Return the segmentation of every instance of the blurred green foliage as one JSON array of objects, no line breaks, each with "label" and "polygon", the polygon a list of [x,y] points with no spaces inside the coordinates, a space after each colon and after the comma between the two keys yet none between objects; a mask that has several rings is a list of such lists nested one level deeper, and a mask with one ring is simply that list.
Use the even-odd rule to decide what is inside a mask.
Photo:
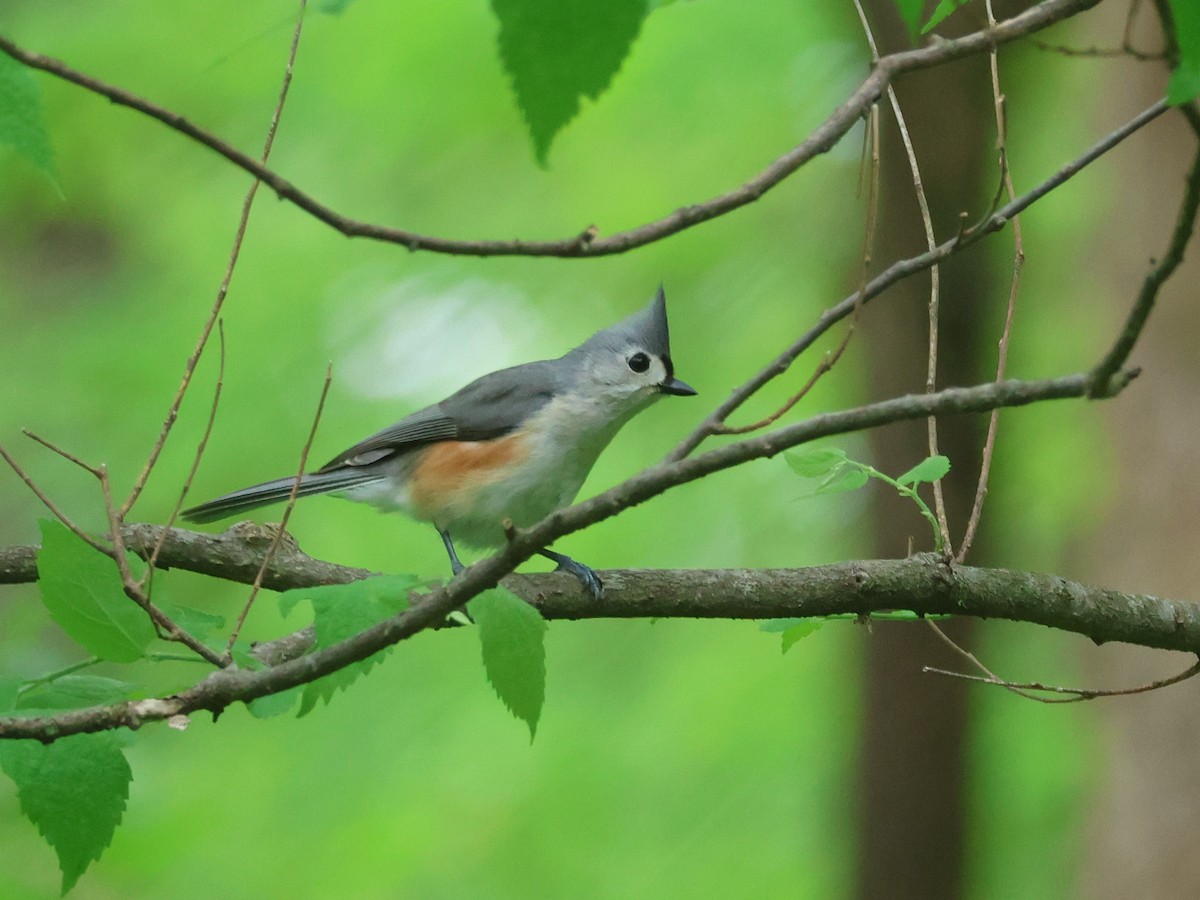
[{"label": "blurred green foliage", "polygon": [[[111,848],[71,896],[690,897],[845,896],[852,881],[859,652],[870,633],[845,623],[823,628],[782,657],[773,638],[742,622],[554,622],[546,635],[547,700],[534,745],[491,696],[469,628],[419,635],[313,716],[258,719],[240,707],[181,731],[150,727],[126,751],[134,772],[128,812]],[[661,403],[628,426],[595,468],[585,496],[658,459],[705,411],[856,283],[862,212],[855,195],[860,141],[855,135],[754,206],[626,256],[586,261],[446,258],[343,237],[261,194],[224,314],[227,359],[223,400],[193,500],[293,470],[330,359],[335,379],[314,452],[319,458],[498,366],[558,354],[641,304],[665,281],[678,374],[702,392],[695,402]],[[611,87],[556,136],[549,169],[538,169],[497,48],[498,24],[487,4],[359,3],[308,21],[271,166],[322,200],[355,217],[456,237],[543,238],[628,227],[740,184],[819,123],[864,73],[868,57],[850,7],[786,2],[656,4]],[[0,439],[82,525],[103,528],[98,492],[85,475],[20,438],[21,426],[54,439],[128,484],[142,466],[221,278],[247,177],[160,126],[51,78],[38,76],[65,200],[20,159],[0,160],[0,354],[7,384],[0,405]],[[289,2],[161,7],[146,0],[53,4],[8,0],[1,25],[14,40],[153,99],[254,153],[274,104],[295,10]],[[561,549],[597,568],[805,565],[869,553],[862,501],[846,495],[791,502],[804,492],[780,460],[698,481],[564,541]],[[981,690],[972,753],[972,897],[1057,896],[1069,886],[1091,720],[1081,708],[1054,711]],[[1007,414],[986,523],[1011,567],[1054,568],[1064,534],[1104,501],[1100,425],[1081,405]],[[1031,377],[1087,363],[1105,334],[1079,326],[1067,294],[1102,293],[1075,264],[1087,219],[1103,214],[1102,168],[1026,214],[1026,245],[1055,247],[1027,268],[1010,372]],[[444,577],[444,553],[433,529],[322,497],[298,506],[291,527],[306,552],[346,564]],[[1011,157],[1032,182],[1089,142],[1085,116],[1061,117],[1056,96],[1090,97],[1082,70],[1016,56],[1005,81],[1013,110]],[[0,594],[1,676],[29,677],[79,661],[79,651],[46,616],[30,586]],[[20,813],[12,784],[0,780],[0,894],[7,898],[54,896],[59,884],[52,854]],[[203,428],[217,367],[212,347],[136,518],[162,522],[175,501]],[[1049,636],[1006,627],[990,631],[984,654],[999,671],[1072,681],[1073,665]],[[246,590],[171,571],[159,576],[174,598],[215,615],[235,616]],[[2,543],[36,543],[38,504],[11,475],[0,474]],[[856,342],[802,412],[861,400],[866,353]],[[203,670],[185,663],[138,668],[152,691],[178,690]],[[299,624],[260,600],[244,631],[249,639],[273,638]],[[786,378],[746,410],[747,419],[771,410],[796,387]]]}]

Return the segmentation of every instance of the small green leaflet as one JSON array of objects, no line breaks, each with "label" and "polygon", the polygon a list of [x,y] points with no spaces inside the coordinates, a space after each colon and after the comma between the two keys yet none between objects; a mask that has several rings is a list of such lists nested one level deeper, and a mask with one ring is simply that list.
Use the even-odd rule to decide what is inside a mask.
[{"label": "small green leaflet", "polygon": [[760,631],[771,633],[779,633],[781,637],[781,651],[786,654],[794,644],[819,630],[824,625],[824,620],[819,618],[783,618],[766,620],[760,624]]},{"label": "small green leaflet", "polygon": [[[315,649],[322,649],[343,641],[408,608],[408,592],[424,582],[413,575],[381,575],[345,584],[289,590],[279,596],[281,613],[286,617],[299,601],[307,599],[313,605],[316,637]],[[344,690],[360,676],[367,673],[381,658],[381,653],[353,664],[304,686],[298,716],[304,716],[314,708],[319,700],[329,702],[338,690]],[[252,711],[257,715],[273,715],[285,710],[282,699],[274,703],[262,702]]]},{"label": "small green leaflet", "polygon": [[951,465],[949,459],[941,454],[936,456],[928,457],[910,470],[896,479],[899,484],[914,486],[923,483],[933,483],[944,477],[950,471]]},{"label": "small green leaflet", "polygon": [[810,496],[858,490],[868,482],[868,476],[859,463],[849,460],[845,452],[836,448],[812,447],[807,446],[784,454],[785,460],[791,469],[802,477],[822,479]]},{"label": "small green leaflet", "polygon": [[13,148],[40,171],[59,189],[59,184],[51,144],[44,125],[39,87],[32,73],[21,63],[0,51],[0,143]]},{"label": "small green leaflet", "polygon": [[503,588],[495,588],[479,595],[468,603],[468,611],[478,626],[486,675],[500,699],[512,714],[528,724],[532,743],[544,701],[545,683],[545,661],[544,640],[547,624],[535,608]]},{"label": "small green leaflet", "polygon": [[1170,78],[1167,95],[1168,102],[1173,105],[1185,103],[1200,95],[1200,4],[1195,0],[1169,0],[1180,54],[1180,62]]},{"label": "small green leaflet", "polygon": [[910,39],[914,42],[920,30],[922,14],[924,6],[924,0],[895,0],[895,4],[902,19],[907,27]]},{"label": "small green leaflet", "polygon": [[967,0],[941,0],[935,8],[929,20],[921,29],[921,34],[927,34],[959,8],[967,2]]},{"label": "small green leaflet", "polygon": [[557,134],[578,113],[582,96],[595,100],[605,91],[629,52],[648,12],[647,0],[492,0],[492,9],[499,21],[498,46],[502,63],[511,80],[517,103],[528,125],[538,163],[545,168],[550,145]]},{"label": "small green leaflet", "polygon": [[[107,661],[132,662],[142,658],[145,649],[156,636],[154,628],[145,612],[124,594],[115,564],[56,521],[39,520],[42,542],[38,557],[39,585],[43,602],[55,622],[90,653]],[[138,559],[131,556],[130,563],[136,577],[145,565]]]},{"label": "small green leaflet", "polygon": [[91,862],[98,859],[111,842],[114,832],[124,813],[132,775],[115,732],[73,735],[46,746],[34,740],[0,740],[0,768],[16,783],[21,811],[30,819],[57,854],[62,875],[62,893],[69,891]]},{"label": "small green leaflet", "polygon": [[785,460],[791,469],[799,475],[806,478],[816,478],[827,474],[847,460],[847,454],[841,449],[806,446],[794,451],[789,451],[784,454]]}]

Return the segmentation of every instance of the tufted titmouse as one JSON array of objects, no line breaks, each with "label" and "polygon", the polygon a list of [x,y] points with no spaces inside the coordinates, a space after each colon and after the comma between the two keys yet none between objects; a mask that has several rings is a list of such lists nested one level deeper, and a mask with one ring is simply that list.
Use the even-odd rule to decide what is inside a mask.
[{"label": "tufted titmouse", "polygon": [[[505,520],[524,528],[572,502],[601,451],[629,419],[664,394],[687,396],[697,392],[674,376],[662,287],[645,309],[600,332],[558,359],[531,362],[482,376],[438,404],[420,410],[346,450],[318,470],[301,477],[298,496],[327,493],[376,506],[386,512],[399,510],[435,526],[445,545],[455,575],[462,570],[451,536],[480,548],[503,546]],[[288,498],[296,479],[290,476],[242,489],[184,511],[184,518],[201,524]],[[539,552],[576,577],[598,599],[602,585],[594,571],[564,555],[545,549]]]}]

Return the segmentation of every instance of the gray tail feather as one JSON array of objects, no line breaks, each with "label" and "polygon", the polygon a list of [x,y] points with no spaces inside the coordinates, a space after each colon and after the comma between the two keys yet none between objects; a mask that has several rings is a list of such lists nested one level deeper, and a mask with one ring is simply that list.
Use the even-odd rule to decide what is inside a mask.
[{"label": "gray tail feather", "polygon": [[[211,522],[259,507],[287,500],[295,483],[295,477],[287,477],[244,488],[183,511],[182,516],[185,520],[200,524]],[[301,497],[345,489],[375,481],[383,476],[377,473],[341,469],[328,472],[307,474],[302,477],[297,496]]]}]

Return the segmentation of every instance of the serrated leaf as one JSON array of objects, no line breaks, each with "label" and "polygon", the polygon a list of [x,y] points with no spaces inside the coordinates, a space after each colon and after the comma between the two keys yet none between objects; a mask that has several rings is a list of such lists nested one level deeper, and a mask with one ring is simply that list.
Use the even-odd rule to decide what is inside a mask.
[{"label": "serrated leaf", "polygon": [[1194,0],[1169,0],[1180,57],[1179,65],[1172,74],[1168,84],[1167,99],[1170,104],[1175,105],[1187,102],[1200,95],[1200,5]]},{"label": "serrated leaf", "polygon": [[895,480],[902,485],[915,485],[923,483],[932,483],[942,478],[950,471],[951,465],[949,459],[941,454],[927,458]]},{"label": "serrated leaf", "polygon": [[532,742],[535,735],[544,700],[545,680],[545,663],[544,640],[547,624],[535,608],[503,588],[495,588],[479,595],[468,603],[468,610],[478,627],[486,675],[500,699],[512,714],[528,725]]},{"label": "serrated leaf", "polygon": [[0,144],[8,145],[42,172],[60,191],[51,143],[44,125],[40,89],[32,73],[26,66],[0,51]]},{"label": "serrated leaf", "polygon": [[910,39],[914,41],[920,30],[922,14],[924,7],[924,0],[895,0],[895,4],[903,22],[907,27]]},{"label": "serrated leaf", "polygon": [[[406,609],[408,605],[408,592],[424,582],[414,575],[381,575],[345,584],[289,590],[279,596],[281,613],[286,617],[300,600],[309,599],[314,610],[315,648],[320,649],[340,642]],[[304,686],[297,716],[307,715],[321,699],[328,703],[339,690],[344,690],[360,676],[369,672],[390,647],[364,660],[353,664]]]},{"label": "serrated leaf", "polygon": [[942,22],[960,7],[965,4],[968,0],[940,0],[927,22],[921,29],[921,34],[926,34]]},{"label": "serrated leaf", "polygon": [[798,450],[785,452],[784,456],[787,463],[794,472],[802,477],[811,478],[821,477],[846,461],[847,457],[845,451],[835,448],[811,447],[803,447]]},{"label": "serrated leaf", "polygon": [[[37,561],[40,589],[43,602],[55,622],[90,653],[108,661],[131,662],[142,658],[145,649],[155,637],[155,631],[146,613],[123,593],[119,575],[113,561],[89,546],[58,521],[40,520],[42,544]],[[137,576],[144,563],[132,556],[129,561]]]},{"label": "serrated leaf", "polygon": [[855,468],[842,468],[833,472],[820,483],[814,493],[818,495],[853,491],[862,487],[868,482],[868,476],[865,471]]},{"label": "serrated leaf", "polygon": [[21,694],[17,704],[18,709],[40,708],[50,710],[73,709],[115,703],[129,698],[135,690],[134,684],[98,675],[65,675],[47,683],[38,685]]},{"label": "serrated leaf", "polygon": [[74,735],[46,746],[31,740],[0,740],[0,767],[16,784],[22,813],[30,819],[57,854],[62,875],[62,890],[64,894],[75,884],[91,862],[98,859],[110,843],[125,809],[132,775],[115,732]]},{"label": "serrated leaf", "polygon": [[500,56],[531,134],[538,163],[544,167],[553,138],[578,113],[582,96],[595,100],[607,88],[626,57],[648,11],[647,0],[492,0],[492,8],[500,24],[498,43]]}]

